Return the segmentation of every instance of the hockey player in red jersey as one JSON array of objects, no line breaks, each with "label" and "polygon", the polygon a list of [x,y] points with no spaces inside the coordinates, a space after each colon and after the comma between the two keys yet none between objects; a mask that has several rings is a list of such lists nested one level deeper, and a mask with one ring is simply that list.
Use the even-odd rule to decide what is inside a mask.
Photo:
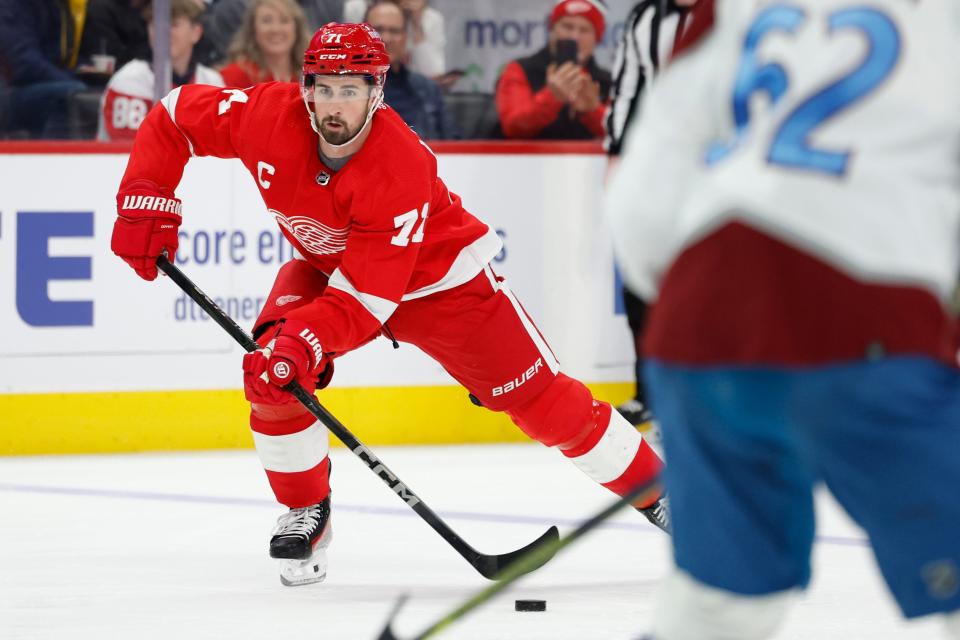
[{"label": "hockey player in red jersey", "polygon": [[[255,446],[277,500],[291,510],[280,519],[270,542],[270,556],[280,559],[283,584],[303,584],[324,579],[325,550],[330,538],[328,434],[309,412],[280,387],[295,378],[309,391],[329,383],[333,360],[382,334],[417,346],[440,364],[489,410],[506,412],[527,435],[560,451],[591,478],[619,495],[657,474],[662,464],[638,432],[605,402],[595,401],[584,384],[561,373],[556,358],[503,279],[488,264],[502,248],[497,234],[466,210],[437,175],[437,160],[430,150],[381,98],[389,60],[378,34],[368,26],[330,23],[315,33],[305,54],[301,86],[268,82],[242,91],[195,85],[178,87],[150,112],[139,130],[117,198],[118,213],[111,248],[148,281],[157,277],[155,259],[163,251],[176,252],[181,202],[173,195],[190,156],[240,158],[255,179],[267,208],[297,252],[297,257],[282,267],[253,331],[263,349],[243,357],[244,382]],[[654,493],[636,505],[657,527],[669,528],[665,500]]]}]

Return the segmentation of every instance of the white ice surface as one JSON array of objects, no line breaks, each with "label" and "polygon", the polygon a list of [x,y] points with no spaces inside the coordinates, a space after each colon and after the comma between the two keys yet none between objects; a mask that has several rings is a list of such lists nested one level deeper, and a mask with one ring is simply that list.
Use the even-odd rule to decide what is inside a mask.
[{"label": "white ice surface", "polygon": [[[322,585],[282,588],[266,549],[270,529],[279,513],[253,451],[183,454],[0,458],[0,639],[49,638],[160,638],[172,640],[218,638],[374,640],[399,594],[411,596],[393,627],[400,637],[411,638],[487,583],[347,451],[334,450],[334,533],[328,578]],[[624,513],[439,636],[469,639],[631,640],[645,630],[654,610],[653,589],[671,565],[667,539],[634,512]],[[377,448],[380,458],[474,547],[486,553],[502,553],[527,544],[555,522],[563,533],[611,501],[609,496],[555,453],[534,445],[433,448]],[[815,551],[815,578],[810,590],[792,613],[777,640],[931,640],[942,637],[938,619],[903,622],[880,578],[863,536],[827,496],[820,496],[819,540]],[[547,599],[546,613],[515,613],[515,598]]]}]

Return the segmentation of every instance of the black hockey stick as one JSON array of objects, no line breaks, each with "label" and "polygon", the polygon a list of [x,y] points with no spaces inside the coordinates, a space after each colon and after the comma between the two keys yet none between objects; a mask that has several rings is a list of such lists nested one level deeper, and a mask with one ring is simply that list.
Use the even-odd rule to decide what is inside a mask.
[{"label": "black hockey stick", "polygon": [[[455,532],[365,446],[310,393],[295,380],[283,387],[291,393],[331,432],[359,458],[393,491],[483,576],[495,581],[519,558],[532,551],[555,543],[560,535],[555,525],[551,527],[535,541],[518,550],[504,554],[492,555],[480,553]],[[256,351],[260,346],[176,266],[164,256],[157,258],[157,266],[189,296],[248,352]],[[533,571],[549,561],[553,553],[537,555],[541,558],[540,564],[525,563],[525,572]]]},{"label": "black hockey stick", "polygon": [[[505,589],[523,575],[541,566],[554,555],[602,523],[622,508],[634,502],[644,494],[653,491],[658,485],[659,479],[655,478],[645,483],[642,483],[598,513],[582,523],[573,531],[565,536],[533,550],[514,564],[508,567],[497,582],[482,589],[410,640],[424,640],[435,636],[476,608],[485,603]],[[385,627],[376,640],[401,640],[393,633],[392,624],[408,596],[403,594],[399,599],[390,613]]]}]

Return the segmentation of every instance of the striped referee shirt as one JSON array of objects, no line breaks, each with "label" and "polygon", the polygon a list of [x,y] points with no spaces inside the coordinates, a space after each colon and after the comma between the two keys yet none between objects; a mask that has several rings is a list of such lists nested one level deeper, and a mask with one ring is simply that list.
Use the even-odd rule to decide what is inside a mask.
[{"label": "striped referee shirt", "polygon": [[661,63],[669,58],[676,37],[683,28],[687,10],[678,6],[671,0],[640,0],[628,14],[617,50],[612,71],[613,81],[610,92],[610,105],[606,114],[604,147],[610,155],[619,155],[627,131],[636,114],[645,86],[657,73]]}]

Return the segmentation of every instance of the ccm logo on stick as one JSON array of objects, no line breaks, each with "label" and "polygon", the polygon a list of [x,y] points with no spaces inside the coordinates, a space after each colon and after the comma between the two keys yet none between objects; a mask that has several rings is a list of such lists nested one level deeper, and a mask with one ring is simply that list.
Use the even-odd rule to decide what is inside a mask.
[{"label": "ccm logo on stick", "polygon": [[538,358],[536,362],[519,377],[500,386],[493,388],[492,392],[492,396],[499,396],[510,392],[518,388],[537,374],[543,365],[542,358]]},{"label": "ccm logo on stick", "polygon": [[422,501],[414,494],[408,491],[407,487],[397,479],[395,475],[368,449],[363,444],[359,444],[353,449],[353,453],[366,463],[371,470],[382,479],[386,481],[392,490],[411,507],[416,505]]}]

